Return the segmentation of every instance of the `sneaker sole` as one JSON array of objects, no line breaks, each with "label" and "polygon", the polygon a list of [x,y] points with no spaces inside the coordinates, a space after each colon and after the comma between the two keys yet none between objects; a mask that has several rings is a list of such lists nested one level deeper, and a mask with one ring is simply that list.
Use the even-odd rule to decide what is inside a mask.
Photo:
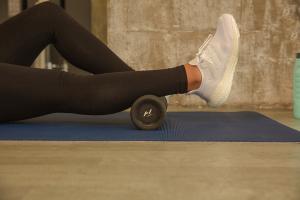
[{"label": "sneaker sole", "polygon": [[208,100],[208,105],[212,107],[217,107],[223,104],[228,98],[231,91],[233,78],[234,76],[236,66],[238,61],[239,43],[240,34],[236,23],[233,17],[231,17],[232,24],[234,31],[234,44],[232,53],[230,58],[226,65],[226,69],[224,73],[224,75],[222,79],[212,94],[209,101]]}]

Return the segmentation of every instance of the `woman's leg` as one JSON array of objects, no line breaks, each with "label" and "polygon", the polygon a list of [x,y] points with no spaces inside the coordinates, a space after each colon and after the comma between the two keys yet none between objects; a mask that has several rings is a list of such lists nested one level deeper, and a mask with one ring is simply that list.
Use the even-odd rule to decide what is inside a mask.
[{"label": "woman's leg", "polygon": [[26,66],[30,66],[39,54],[48,44],[52,43],[59,52],[72,64],[82,69],[95,74],[126,71],[134,71],[104,44],[88,31],[81,26],[61,8],[55,4],[50,2],[44,2],[33,7],[11,18],[0,25],[0,62]]},{"label": "woman's leg", "polygon": [[[130,107],[134,100],[143,95],[150,94],[161,96],[186,92],[194,89],[194,93],[204,98],[213,105],[220,105],[228,96],[232,82],[232,78],[238,57],[239,33],[234,18],[229,15],[225,15],[220,18],[216,34],[209,42],[205,43],[205,48],[201,48],[196,58],[186,65],[170,69],[135,72],[131,71],[110,73],[107,65],[101,66],[102,74],[90,76],[81,76],[63,72],[35,69],[13,64],[0,63],[0,122],[12,121],[30,118],[55,112],[67,112],[83,114],[106,114],[118,112]],[[0,26],[0,60],[7,60],[11,63],[28,63],[30,55],[34,59],[33,53],[24,51],[24,47],[30,47],[27,51],[31,50],[37,54],[47,43],[49,38],[54,40],[53,43],[57,46],[65,44],[69,47],[81,48],[73,42],[64,37],[64,30],[60,30],[62,36],[56,38],[64,38],[61,44],[55,40],[57,32],[51,31],[38,21],[42,27],[37,34],[30,34],[26,31],[26,24],[31,24],[36,17],[43,16],[42,12],[48,12],[48,7],[59,8],[48,2],[35,7],[38,14],[20,18],[19,26],[9,21]],[[219,86],[226,85],[226,91],[217,96],[222,98],[216,98],[210,92],[217,93]],[[75,50],[69,49],[70,51],[84,55],[81,50]],[[26,40],[20,39],[22,30],[26,36]],[[99,63],[106,62],[106,58],[101,58]],[[1,34],[7,36],[6,40],[2,40]],[[48,22],[54,27],[56,23],[51,23],[51,17]],[[11,38],[6,35],[10,30]],[[196,80],[193,86],[193,76]],[[18,28],[17,32],[11,31]],[[3,47],[7,47],[7,53]],[[30,44],[34,41],[34,45]]]},{"label": "woman's leg", "polygon": [[137,72],[133,71],[123,72],[109,73],[85,76],[52,70],[45,70],[3,63],[0,63],[0,122],[6,122],[26,119],[52,113],[59,112],[98,115],[115,113],[129,108],[136,99],[141,96],[151,94],[161,96],[187,92],[187,87],[188,81],[186,71],[184,66],[169,69]]}]

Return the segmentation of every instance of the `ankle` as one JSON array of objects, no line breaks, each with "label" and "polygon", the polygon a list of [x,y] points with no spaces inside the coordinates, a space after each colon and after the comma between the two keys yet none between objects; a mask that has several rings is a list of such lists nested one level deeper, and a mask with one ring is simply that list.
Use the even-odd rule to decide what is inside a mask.
[{"label": "ankle", "polygon": [[186,71],[188,83],[188,91],[196,90],[197,89],[200,87],[202,80],[202,76],[200,71],[198,67],[189,64],[185,64],[184,66]]}]

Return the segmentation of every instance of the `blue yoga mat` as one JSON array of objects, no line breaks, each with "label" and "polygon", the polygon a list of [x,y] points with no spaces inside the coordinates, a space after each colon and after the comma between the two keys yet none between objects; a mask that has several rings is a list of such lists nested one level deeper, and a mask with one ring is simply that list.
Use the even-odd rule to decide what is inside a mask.
[{"label": "blue yoga mat", "polygon": [[161,129],[153,131],[143,131],[134,129],[130,121],[129,113],[123,112],[114,115],[98,116],[92,116],[69,114],[53,114],[25,121],[10,123],[0,125],[0,140],[35,140],[58,141],[226,141],[249,142],[300,142],[300,132],[292,129],[258,113],[250,112],[169,112]]}]

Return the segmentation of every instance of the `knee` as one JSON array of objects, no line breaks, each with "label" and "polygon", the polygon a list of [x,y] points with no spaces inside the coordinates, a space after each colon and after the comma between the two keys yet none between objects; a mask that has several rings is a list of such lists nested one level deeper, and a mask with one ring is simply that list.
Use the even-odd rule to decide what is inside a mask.
[{"label": "knee", "polygon": [[51,19],[61,16],[58,14],[64,12],[63,8],[62,8],[58,5],[52,2],[48,1],[47,1],[45,2],[44,2],[37,4],[34,8],[40,13],[44,15],[45,16],[49,17]]},{"label": "knee", "polygon": [[32,8],[35,9],[36,13],[38,16],[38,17],[43,19],[44,20],[40,20],[45,24],[46,24],[51,27],[54,26],[62,21],[63,21],[66,16],[64,9],[58,5],[54,3],[47,1],[45,2],[40,3]]}]

